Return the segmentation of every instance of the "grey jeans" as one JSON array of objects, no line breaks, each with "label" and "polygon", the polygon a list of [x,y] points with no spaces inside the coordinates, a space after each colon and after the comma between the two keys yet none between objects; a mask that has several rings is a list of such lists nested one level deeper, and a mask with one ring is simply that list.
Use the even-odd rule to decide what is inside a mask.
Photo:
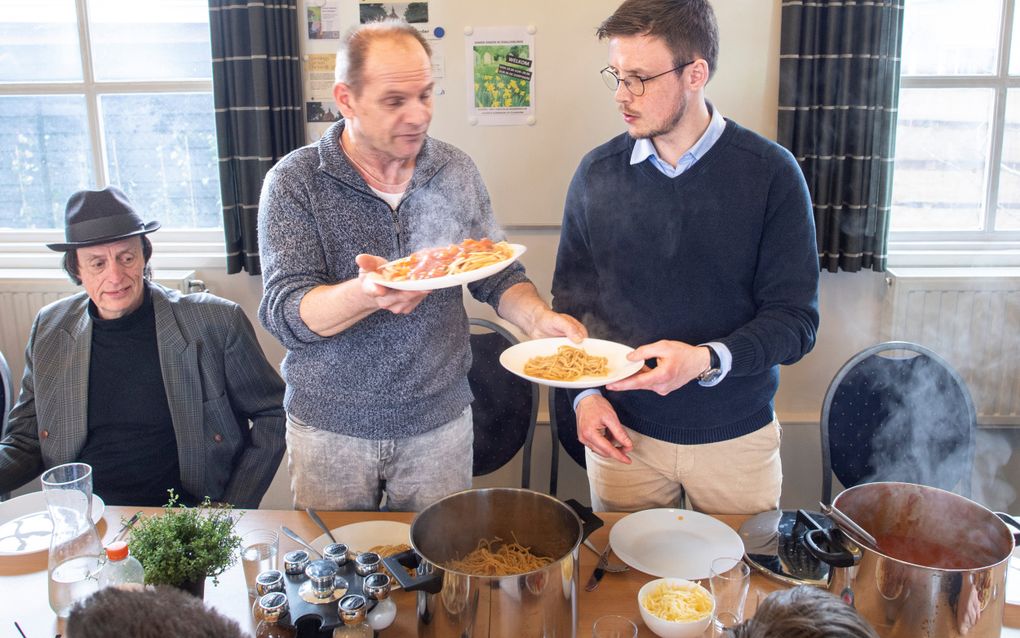
[{"label": "grey jeans", "polygon": [[387,510],[396,511],[417,511],[448,495],[471,487],[472,474],[473,427],[471,410],[469,406],[458,418],[431,431],[408,438],[375,440],[352,437],[314,428],[288,415],[286,438],[293,500],[295,509],[313,508],[324,510],[378,510],[385,494]]}]

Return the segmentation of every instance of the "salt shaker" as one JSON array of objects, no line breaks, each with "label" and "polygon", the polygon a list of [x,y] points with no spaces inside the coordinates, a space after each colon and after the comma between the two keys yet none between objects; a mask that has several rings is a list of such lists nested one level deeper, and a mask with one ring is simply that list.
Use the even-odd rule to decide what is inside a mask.
[{"label": "salt shaker", "polygon": [[333,543],[326,546],[323,551],[323,558],[334,561],[338,567],[342,567],[347,563],[349,552],[349,548],[346,544],[340,543]]},{"label": "salt shaker", "polygon": [[309,554],[304,550],[294,550],[284,555],[285,572],[289,575],[299,575],[303,574],[309,562]]},{"label": "salt shaker", "polygon": [[278,570],[267,570],[259,574],[256,579],[255,587],[257,595],[256,595],[252,610],[253,616],[257,621],[261,619],[260,599],[266,594],[274,592],[285,592],[285,587],[283,577],[283,573]]},{"label": "salt shaker", "polygon": [[333,632],[332,638],[373,638],[374,634],[372,627],[366,621],[366,613],[367,601],[362,595],[351,594],[341,598],[338,604],[339,616],[343,624],[336,627]]},{"label": "salt shaker", "polygon": [[282,592],[271,592],[259,598],[258,603],[260,621],[256,630],[256,638],[297,638],[296,628],[288,623],[284,625],[284,619],[288,616],[289,606],[286,594]]},{"label": "salt shaker", "polygon": [[373,630],[378,631],[384,630],[394,622],[397,610],[395,602],[389,597],[391,589],[391,581],[389,575],[382,573],[376,573],[365,577],[363,585],[366,596],[377,601],[375,606],[367,615],[367,621]]}]

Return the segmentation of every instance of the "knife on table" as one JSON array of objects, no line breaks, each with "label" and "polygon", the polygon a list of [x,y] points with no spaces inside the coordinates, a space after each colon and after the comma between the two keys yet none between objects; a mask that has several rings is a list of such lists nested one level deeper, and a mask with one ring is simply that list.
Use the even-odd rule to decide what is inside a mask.
[{"label": "knife on table", "polygon": [[611,552],[611,546],[608,542],[605,548],[600,556],[597,564],[592,574],[585,585],[585,591],[592,591],[597,588],[599,582],[605,574],[605,569],[608,564],[609,556]]}]

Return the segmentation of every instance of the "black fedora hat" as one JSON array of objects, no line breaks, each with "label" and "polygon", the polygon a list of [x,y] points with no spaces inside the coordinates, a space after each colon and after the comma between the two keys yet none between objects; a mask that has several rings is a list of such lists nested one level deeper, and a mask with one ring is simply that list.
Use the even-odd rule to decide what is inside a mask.
[{"label": "black fedora hat", "polygon": [[116,187],[111,186],[100,190],[83,190],[72,194],[67,203],[65,213],[65,243],[47,243],[47,247],[55,251],[66,251],[78,248],[117,241],[128,237],[150,233],[160,228],[159,222],[153,221],[145,223],[131,205],[124,193]]}]

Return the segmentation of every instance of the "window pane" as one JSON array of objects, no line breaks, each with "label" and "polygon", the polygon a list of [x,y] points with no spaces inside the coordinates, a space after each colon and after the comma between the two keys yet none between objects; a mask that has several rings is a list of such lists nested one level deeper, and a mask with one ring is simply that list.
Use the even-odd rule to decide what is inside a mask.
[{"label": "window pane", "polygon": [[901,89],[897,129],[891,224],[892,230],[977,230],[983,227],[991,116],[994,93],[989,89]]},{"label": "window pane", "polygon": [[110,182],[121,187],[146,219],[156,218],[166,227],[198,228],[219,226],[222,220],[220,201],[212,93],[177,93],[170,94],[101,95],[100,103],[105,137],[104,141]]},{"label": "window pane", "polygon": [[905,6],[901,74],[906,76],[923,75],[990,75],[996,73],[997,54],[1001,16],[1001,0],[907,0]]},{"label": "window pane", "polygon": [[74,0],[1,0],[0,5],[0,82],[82,81],[82,71]]},{"label": "window pane", "polygon": [[89,0],[91,30],[95,77],[100,81],[210,79],[211,75],[211,55],[208,14],[209,8],[208,0],[177,0],[170,2],[163,0]]},{"label": "window pane", "polygon": [[1012,75],[1020,75],[1020,11],[1016,11],[1020,6],[1014,5],[1011,44],[1008,74]]},{"label": "window pane", "polygon": [[1000,167],[998,208],[996,218],[995,230],[1020,230],[1020,89],[1010,89],[1007,94],[1002,159]]},{"label": "window pane", "polygon": [[0,228],[35,229],[62,228],[65,202],[72,193],[93,184],[84,96],[50,96],[0,97]]}]

